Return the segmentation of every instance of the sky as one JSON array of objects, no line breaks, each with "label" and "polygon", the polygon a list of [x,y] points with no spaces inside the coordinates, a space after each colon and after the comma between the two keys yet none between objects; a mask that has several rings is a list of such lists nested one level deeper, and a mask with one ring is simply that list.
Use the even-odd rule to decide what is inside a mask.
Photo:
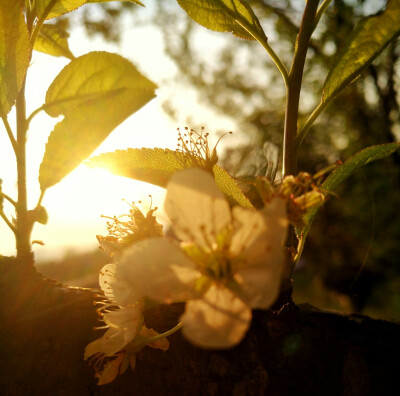
[{"label": "sky", "polygon": [[[203,120],[212,121],[213,129],[229,131],[234,127],[231,121],[212,114],[197,102],[194,93],[186,90],[175,91],[170,83],[165,89],[161,82],[172,78],[176,71],[174,65],[164,54],[162,38],[158,30],[147,26],[133,27],[129,19],[125,18],[125,28],[122,42],[118,45],[109,44],[98,38],[88,39],[81,27],[72,28],[69,43],[71,50],[77,57],[90,51],[101,50],[118,53],[130,59],[140,71],[159,86],[156,97],[114,130],[92,155],[119,149],[147,147],[176,148],[177,136],[176,128],[186,126],[185,121],[189,116],[199,125],[203,125]],[[150,201],[147,195],[152,194],[153,205],[162,208],[164,190],[155,186],[110,174],[106,170],[90,169],[82,164],[56,185],[48,189],[42,203],[49,215],[48,225],[36,224],[31,239],[43,241],[45,246],[33,245],[37,261],[62,257],[67,250],[83,251],[93,249],[98,245],[95,235],[106,235],[106,221],[101,215],[113,216],[129,212],[128,204],[123,200],[134,201],[142,200],[145,210]],[[48,137],[54,126],[60,119],[53,119],[41,111],[33,120],[30,127],[27,145],[28,159],[28,189],[29,209],[34,209],[40,193],[38,181],[38,171]],[[27,115],[43,104],[46,91],[51,82],[68,62],[67,59],[54,57],[34,51],[27,79]],[[16,199],[16,176],[14,156],[3,126],[0,124],[0,177],[3,181],[3,192]],[[0,221],[0,254],[5,255],[15,255],[15,245],[13,234],[4,223]],[[174,95],[174,100],[181,105],[178,115],[178,120],[170,120],[161,108],[163,100],[168,99],[169,95]],[[13,110],[8,116],[11,126],[15,117]],[[159,214],[162,221],[167,220],[160,209]],[[13,213],[9,207],[5,207],[10,218]],[[140,12],[150,12],[145,9]]]}]

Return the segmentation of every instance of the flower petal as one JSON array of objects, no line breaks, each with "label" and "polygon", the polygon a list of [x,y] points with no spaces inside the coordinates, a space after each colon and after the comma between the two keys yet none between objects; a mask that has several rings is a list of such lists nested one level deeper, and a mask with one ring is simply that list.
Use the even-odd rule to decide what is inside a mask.
[{"label": "flower petal", "polygon": [[181,249],[178,243],[162,238],[151,238],[138,242],[125,251],[116,268],[116,272],[117,278],[123,279],[138,293],[159,302],[169,303],[177,301],[183,301],[198,296],[195,288],[197,279],[201,278],[201,274],[196,268],[196,264],[185,255]]},{"label": "flower petal", "polygon": [[103,353],[107,356],[112,356],[121,350],[129,343],[132,341],[136,334],[136,330],[128,329],[130,330],[120,330],[113,328],[109,328],[106,332],[101,339],[101,348]]},{"label": "flower petal", "polygon": [[198,169],[189,169],[177,173],[173,176],[167,186],[167,192],[165,202],[165,210],[171,221],[173,229],[177,237],[185,242],[191,242],[203,248],[207,248],[215,241],[216,237],[230,222],[231,218],[229,206],[223,195],[217,187],[213,177],[206,172]]},{"label": "flower petal", "polygon": [[137,332],[141,326],[143,322],[142,313],[142,307],[140,303],[135,305],[126,307],[113,311],[105,313],[103,319],[106,324],[113,328],[116,328],[120,330],[131,330]]},{"label": "flower petal", "polygon": [[183,323],[183,334],[194,344],[204,348],[213,348],[218,349],[225,348],[229,348],[239,343],[243,338],[249,326],[251,318],[251,312],[248,306],[228,289],[223,286],[213,284],[207,291],[202,299],[192,300],[187,303],[185,311],[181,319]]},{"label": "flower petal", "polygon": [[276,299],[280,288],[281,280],[281,267],[277,266],[259,265],[239,268],[234,275],[235,280],[239,286],[239,288],[235,288],[235,293],[252,308],[269,309]]},{"label": "flower petal", "polygon": [[115,379],[119,372],[120,368],[120,366],[124,358],[124,354],[120,354],[117,358],[105,364],[104,368],[102,371],[95,374],[95,377],[99,379],[97,385],[103,385],[107,384],[111,382]]},{"label": "flower petal", "polygon": [[99,284],[105,295],[111,301],[115,302],[119,305],[125,305],[134,304],[141,300],[142,296],[137,293],[124,279],[116,277],[116,264],[107,264],[101,269],[99,277]]},{"label": "flower petal", "polygon": [[90,342],[86,347],[84,353],[84,360],[87,360],[89,357],[94,355],[97,354],[103,353],[102,348],[101,349],[102,342],[101,338],[99,338],[94,341]]},{"label": "flower petal", "polygon": [[284,201],[280,199],[275,199],[262,211],[254,211],[238,207],[233,208],[234,226],[235,232],[232,238],[231,245],[231,254],[245,259],[247,263],[253,265],[270,260],[270,257],[283,257],[283,252],[282,247],[286,237],[288,222],[286,216],[286,205]]},{"label": "flower petal", "polygon": [[126,352],[122,354],[124,356],[121,364],[119,368],[119,373],[120,375],[124,374],[127,369],[129,366],[129,357],[127,353]]},{"label": "flower petal", "polygon": [[279,290],[284,262],[284,255],[283,244],[285,240],[287,231],[286,204],[282,199],[275,199],[262,211],[257,212],[235,207],[233,212],[235,232],[231,244],[231,254],[234,258],[234,277],[239,286],[238,295],[253,308],[269,308],[276,298]]}]

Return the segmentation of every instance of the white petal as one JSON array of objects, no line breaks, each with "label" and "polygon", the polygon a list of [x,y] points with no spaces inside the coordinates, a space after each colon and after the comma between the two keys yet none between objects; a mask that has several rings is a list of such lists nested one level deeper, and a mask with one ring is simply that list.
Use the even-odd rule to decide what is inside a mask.
[{"label": "white petal", "polygon": [[239,207],[233,207],[234,229],[234,233],[231,241],[230,252],[232,257],[238,257],[245,260],[247,264],[256,264],[261,261],[265,261],[265,255],[269,248],[270,242],[268,238],[267,227],[264,216],[258,211],[246,209]]},{"label": "white petal", "polygon": [[181,249],[178,243],[162,238],[150,238],[138,242],[128,249],[125,252],[117,266],[116,271],[117,277],[125,280],[135,292],[159,302],[169,303],[177,301],[183,301],[197,296],[195,289],[197,279],[201,278],[201,273],[196,269],[196,265]]},{"label": "white petal", "polygon": [[234,277],[239,286],[239,290],[235,289],[235,293],[251,307],[256,308],[266,309],[270,308],[277,298],[281,282],[281,268],[278,266],[258,265],[260,266],[254,266],[244,267],[237,270]]},{"label": "white petal", "polygon": [[251,312],[248,306],[228,289],[223,286],[213,284],[204,295],[203,299],[192,300],[187,303],[185,311],[181,319],[183,323],[183,334],[194,344],[204,348],[213,348],[218,349],[225,348],[229,348],[239,343],[243,338],[249,326],[251,318]]},{"label": "white petal", "polygon": [[120,330],[132,330],[136,332],[143,322],[141,304],[135,304],[137,305],[121,308],[121,309],[105,313],[103,318],[105,323],[111,327],[116,328]]},{"label": "white petal", "polygon": [[271,245],[276,246],[283,246],[287,235],[288,224],[289,224],[286,211],[286,201],[280,198],[276,198],[265,206],[261,213],[264,215],[268,230],[268,237],[271,242]]},{"label": "white petal", "polygon": [[192,242],[199,246],[204,248],[209,246],[214,242],[216,237],[230,222],[231,218],[229,206],[223,195],[217,187],[212,176],[206,172],[198,169],[189,169],[177,173],[173,176],[167,186],[167,192],[165,202],[165,210],[172,223],[173,229],[177,237],[183,241],[188,242]]},{"label": "white petal", "polygon": [[253,211],[237,207],[233,210],[235,232],[232,238],[230,250],[233,257],[237,257],[240,267],[252,265],[251,266],[268,263],[268,266],[282,267],[284,258],[283,245],[286,237],[288,222],[286,216],[286,210],[284,201],[280,199],[275,199],[273,203],[269,204],[268,209],[261,211]]},{"label": "white petal", "polygon": [[103,353],[101,346],[102,343],[101,338],[100,338],[93,341],[86,346],[84,353],[84,360],[86,360],[91,356],[96,354]]},{"label": "white petal", "polygon": [[121,350],[129,343],[132,341],[136,334],[136,330],[126,330],[122,331],[114,328],[110,328],[103,336],[101,340],[102,340],[101,347],[103,353],[107,356],[112,356]]},{"label": "white petal", "polygon": [[286,204],[282,199],[275,199],[262,211],[257,212],[239,208],[234,208],[235,232],[231,245],[231,254],[233,258],[235,278],[240,287],[238,292],[241,298],[253,308],[269,308],[276,298],[279,290],[284,263],[284,255],[283,244],[285,240],[287,231]]},{"label": "white petal", "polygon": [[107,264],[101,269],[99,277],[99,284],[105,295],[111,301],[115,302],[119,305],[125,305],[134,304],[141,300],[142,296],[137,293],[124,279],[116,277],[116,264]]},{"label": "white petal", "polygon": [[125,356],[121,354],[115,359],[105,364],[103,371],[99,372],[95,374],[95,377],[99,379],[97,385],[103,385],[107,384],[111,382],[115,379],[118,374],[120,370],[120,366]]}]

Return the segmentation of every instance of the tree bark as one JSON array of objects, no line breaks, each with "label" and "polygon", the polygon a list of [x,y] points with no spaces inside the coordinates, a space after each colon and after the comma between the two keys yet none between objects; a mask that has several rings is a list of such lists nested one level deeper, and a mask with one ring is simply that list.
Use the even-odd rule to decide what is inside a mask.
[{"label": "tree bark", "polygon": [[[83,359],[84,348],[87,344],[100,336],[101,332],[93,329],[98,323],[94,304],[96,290],[69,287],[44,278],[34,270],[23,271],[28,267],[11,258],[0,258],[0,301],[2,305],[0,316],[0,389],[2,395],[83,395],[138,395],[142,396],[185,395],[325,395],[400,395],[400,384],[397,377],[400,370],[400,325],[357,315],[344,316],[336,313],[322,312],[308,305],[297,306],[290,302],[275,311],[254,311],[252,326],[242,343],[229,351],[212,351],[195,348],[178,333],[170,337],[170,349],[166,352],[146,347],[138,354],[136,369],[118,377],[109,385],[97,386],[92,368]],[[183,308],[179,303],[168,306],[159,306],[146,314],[146,324],[161,332],[176,324]]]}]

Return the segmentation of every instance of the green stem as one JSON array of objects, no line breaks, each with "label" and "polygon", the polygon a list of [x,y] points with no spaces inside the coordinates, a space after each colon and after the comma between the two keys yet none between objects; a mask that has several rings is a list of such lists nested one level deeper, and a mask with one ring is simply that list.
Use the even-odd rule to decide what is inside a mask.
[{"label": "green stem", "polygon": [[48,15],[58,0],[51,0],[37,22],[30,39],[32,46],[32,48],[40,31]]},{"label": "green stem", "polygon": [[274,62],[283,77],[286,88],[288,87],[288,72],[286,67],[282,61],[269,44],[268,39],[264,36],[260,35],[258,32],[253,29],[248,28],[244,23],[237,19],[234,20],[251,35],[254,39],[260,43],[270,56]]},{"label": "green stem", "polygon": [[158,336],[149,337],[145,339],[147,344],[153,342],[157,341],[157,340],[165,338],[171,335],[183,327],[183,323],[181,322],[179,322],[176,326],[169,330],[163,333],[156,335]]},{"label": "green stem", "polygon": [[322,16],[332,1],[333,0],[324,0],[320,7],[319,7],[315,18],[314,27],[314,31],[315,29],[319,23],[320,20]]},{"label": "green stem", "polygon": [[4,193],[0,193],[0,196],[7,200],[15,207],[17,206],[17,202],[15,201],[10,197],[6,194]]},{"label": "green stem", "polygon": [[320,103],[314,111],[307,120],[306,122],[299,133],[297,139],[297,143],[299,147],[302,143],[309,130],[314,122],[330,102],[332,100],[327,100],[329,101],[321,101]]},{"label": "green stem", "polygon": [[295,174],[297,166],[297,150],[298,110],[304,65],[310,39],[313,31],[319,0],[308,0],[305,9],[296,44],[296,49],[291,69],[289,73],[285,121],[283,152],[283,176]]},{"label": "green stem", "polygon": [[16,222],[16,239],[17,257],[23,259],[29,256],[31,252],[30,236],[32,228],[32,225],[28,215],[27,202],[26,163],[26,144],[27,130],[26,115],[25,92],[25,80],[16,101],[17,134],[17,169],[18,191],[18,198],[16,210],[17,217]]},{"label": "green stem", "polygon": [[256,32],[253,32],[249,31],[250,34],[260,43],[270,56],[280,72],[284,80],[285,86],[288,87],[288,72],[286,67],[283,63],[282,61],[269,44],[267,38],[263,37]]},{"label": "green stem", "polygon": [[41,190],[41,193],[37,204],[36,207],[39,207],[41,204],[44,197],[44,195],[46,191],[47,190]]},{"label": "green stem", "polygon": [[27,126],[28,130],[29,128],[30,123],[35,116],[41,111],[44,110],[45,106],[46,105],[42,105],[42,106],[36,109],[31,113],[27,119]]},{"label": "green stem", "polygon": [[[298,122],[298,112],[303,73],[305,61],[310,39],[314,29],[314,23],[318,7],[319,0],[308,0],[305,8],[296,43],[295,52],[291,69],[289,73],[286,106],[283,148],[283,162],[282,177],[296,174],[297,168],[297,154],[298,146],[297,142]],[[294,258],[297,242],[294,227],[290,226],[288,232],[285,247],[286,256],[281,289],[281,293],[287,292],[291,293],[291,279],[293,268]]]}]

